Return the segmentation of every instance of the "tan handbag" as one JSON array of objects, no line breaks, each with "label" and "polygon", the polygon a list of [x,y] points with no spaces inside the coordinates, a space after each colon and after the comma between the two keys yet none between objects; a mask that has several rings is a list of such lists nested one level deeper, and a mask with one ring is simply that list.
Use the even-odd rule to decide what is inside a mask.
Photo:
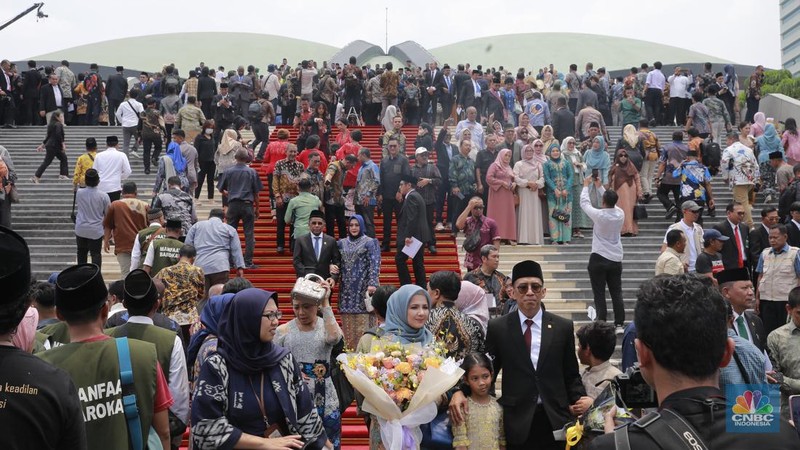
[{"label": "tan handbag", "polygon": [[311,273],[297,279],[295,284],[291,292],[291,296],[292,300],[297,300],[303,302],[313,303],[319,306],[325,298],[327,298],[328,292],[326,288],[313,279],[325,281],[323,278],[316,274]]}]

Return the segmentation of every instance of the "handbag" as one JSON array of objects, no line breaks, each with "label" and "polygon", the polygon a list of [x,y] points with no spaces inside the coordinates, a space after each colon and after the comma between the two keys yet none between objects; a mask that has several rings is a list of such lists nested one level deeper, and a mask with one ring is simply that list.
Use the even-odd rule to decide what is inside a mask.
[{"label": "handbag", "polygon": [[633,213],[633,217],[635,221],[637,221],[648,218],[648,215],[647,210],[645,205],[639,204],[637,203],[634,207]]},{"label": "handbag", "polygon": [[537,189],[537,194],[540,199],[546,199],[547,195],[546,190],[545,188],[541,188]]},{"label": "handbag", "polygon": [[514,113],[518,115],[523,113],[524,110],[523,109],[518,100],[515,99],[514,104]]},{"label": "handbag", "polygon": [[316,274],[311,273],[297,279],[291,293],[292,300],[296,300],[313,302],[317,305],[321,304],[324,299],[327,298],[328,293],[327,289],[314,280],[325,281],[323,278]]},{"label": "handbag", "polygon": [[462,245],[462,247],[466,252],[471,253],[475,251],[479,248],[481,239],[480,233],[482,225],[481,221],[478,221],[475,230],[471,234],[467,236]]},{"label": "handbag", "polygon": [[570,221],[570,213],[569,213],[562,209],[555,209],[552,214],[551,217],[556,220],[563,223],[566,223]]},{"label": "handbag", "polygon": [[11,187],[9,191],[6,195],[7,200],[11,203],[20,203],[20,199],[18,191],[15,184],[11,184]]}]

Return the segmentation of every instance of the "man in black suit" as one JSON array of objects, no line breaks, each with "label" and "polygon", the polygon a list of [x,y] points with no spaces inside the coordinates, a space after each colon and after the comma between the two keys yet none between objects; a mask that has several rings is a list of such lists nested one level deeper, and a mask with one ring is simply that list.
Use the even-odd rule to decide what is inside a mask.
[{"label": "man in black suit", "polygon": [[317,274],[332,284],[338,276],[341,256],[334,238],[324,233],[325,221],[324,215],[320,210],[315,210],[310,213],[309,224],[310,233],[299,237],[295,241],[293,255],[293,263],[297,277],[302,277],[310,273]]},{"label": "man in black suit", "polygon": [[455,81],[451,73],[449,65],[445,64],[442,69],[442,86],[439,92],[439,102],[442,106],[443,113],[442,118],[443,122],[452,116],[453,112],[452,110],[455,99],[456,89]]},{"label": "man in black suit", "polygon": [[761,318],[754,312],[748,310],[754,308],[756,303],[753,284],[746,269],[727,269],[715,274],[722,295],[731,305],[733,312],[733,330],[742,338],[748,340],[764,353],[767,339]]},{"label": "man in black suit", "polygon": [[[214,116],[214,104],[213,99],[216,94],[217,96],[217,87],[216,80],[209,75],[210,70],[206,66],[201,69],[200,77],[198,78],[197,97],[201,104],[201,109],[206,117],[210,118]],[[276,105],[273,101],[273,105],[276,106]]]},{"label": "man in black suit", "polygon": [[[423,90],[424,94],[422,108],[422,113],[423,121],[435,126],[437,111],[437,102],[444,86],[443,71],[440,69],[435,61],[430,64],[430,70],[425,73],[423,81]],[[431,110],[430,116],[427,113],[429,106]],[[446,112],[442,112],[446,115]]]},{"label": "man in black suit", "polygon": [[749,252],[748,258],[750,265],[751,278],[754,284],[757,280],[757,275],[755,271],[759,258],[764,249],[770,247],[768,239],[769,235],[769,227],[779,222],[779,216],[777,208],[768,206],[761,210],[761,224],[754,224],[754,228],[749,232],[749,244],[748,248]]},{"label": "man in black suit", "polygon": [[490,120],[495,121],[499,121],[501,124],[506,122],[505,111],[505,106],[498,90],[501,86],[499,77],[495,77],[489,85],[490,89],[486,93],[484,102],[485,108],[485,116]]},{"label": "man in black suit", "polygon": [[788,238],[787,243],[791,246],[796,247],[800,247],[800,201],[796,201],[791,204],[790,209],[790,220],[786,224],[787,234]]},{"label": "man in black suit", "polygon": [[15,87],[15,76],[12,70],[10,61],[3,59],[0,63],[0,123],[5,128],[15,128],[16,116]]},{"label": "man in black suit", "polygon": [[126,79],[123,74],[124,69],[123,66],[116,66],[116,74],[110,76],[106,82],[106,96],[108,100],[109,125],[113,126],[116,125],[116,119],[115,117],[116,111],[124,99],[128,91],[128,84]]},{"label": "man in black suit", "polygon": [[[587,396],[580,377],[575,351],[574,326],[572,321],[545,311],[541,303],[546,294],[541,266],[535,261],[527,260],[516,264],[512,269],[513,296],[517,302],[519,310],[489,321],[486,343],[487,352],[494,358],[494,377],[503,370],[502,395],[497,402],[502,406],[507,449],[557,449],[561,447],[554,441],[553,430],[559,429],[591,406],[593,400]],[[450,403],[451,418],[457,423],[463,422],[467,402],[462,392],[456,392]]]},{"label": "man in black suit", "polygon": [[[400,195],[404,198],[398,217],[397,243],[395,261],[396,261],[400,285],[411,284],[411,278],[406,264],[409,257],[403,252],[403,248],[412,244],[412,238],[417,238],[423,245],[431,240],[430,229],[425,221],[426,215],[426,206],[422,195],[414,189],[417,179],[409,174],[403,174],[400,179],[399,188]],[[420,247],[412,259],[412,263],[416,284],[424,289],[427,289],[426,277],[424,265],[424,249]]]},{"label": "man in black suit", "polygon": [[750,257],[749,250],[749,229],[743,221],[745,216],[744,207],[740,204],[732,202],[726,206],[726,211],[727,219],[713,226],[718,231],[729,239],[723,242],[723,247],[721,253],[724,269],[747,268],[748,266]]},{"label": "man in black suit", "polygon": [[59,83],[59,79],[58,75],[52,74],[48,76],[48,84],[44,84],[40,89],[39,95],[38,110],[39,117],[45,119],[45,123],[49,123],[50,118],[53,112],[59,110],[63,111],[64,101]]},{"label": "man in black suit", "polygon": [[228,84],[224,82],[220,84],[220,93],[214,97],[212,101],[214,108],[215,129],[214,133],[216,142],[220,142],[221,133],[226,129],[231,127],[236,116],[233,98],[229,95]]},{"label": "man in black suit", "polygon": [[23,80],[22,99],[21,124],[28,125],[39,125],[40,123],[38,112],[38,106],[39,92],[42,82],[42,76],[36,67],[36,62],[31,60],[27,64],[29,69],[24,73]]},{"label": "man in black suit", "polygon": [[464,80],[464,81],[459,92],[457,101],[459,106],[464,110],[471,106],[475,107],[478,113],[476,120],[480,121],[481,114],[483,110],[483,88],[481,87],[480,78],[481,72],[478,70],[472,70],[472,78]]}]

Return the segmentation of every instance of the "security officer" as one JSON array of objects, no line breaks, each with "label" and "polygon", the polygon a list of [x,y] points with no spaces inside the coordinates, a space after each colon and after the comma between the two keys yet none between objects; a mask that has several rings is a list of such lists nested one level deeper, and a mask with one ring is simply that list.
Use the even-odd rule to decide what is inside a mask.
[{"label": "security officer", "polygon": [[148,274],[140,269],[135,269],[125,278],[123,303],[129,315],[127,322],[119,326],[107,329],[106,333],[113,337],[127,337],[155,344],[158,360],[169,387],[170,392],[175,402],[170,408],[170,430],[173,443],[172,448],[177,449],[188,422],[189,414],[189,388],[186,362],[182,342],[174,330],[165,329],[154,324],[154,317],[160,305],[159,297],[156,286]]},{"label": "security officer", "polygon": [[[120,357],[116,341],[103,333],[103,327],[108,317],[107,289],[98,266],[91,264],[82,264],[67,268],[58,275],[56,282],[55,300],[58,318],[67,323],[72,342],[40,354],[42,359],[68,372],[76,385],[83,412],[89,450],[132,448],[133,432],[141,433],[140,439],[146,444],[151,427],[155,430],[164,448],[169,448],[169,434],[168,409],[173,402],[153,344],[135,340],[127,340],[133,376],[133,386],[122,384],[120,370]],[[131,430],[123,408],[123,395],[135,394],[141,430]]]},{"label": "security officer", "polygon": [[[778,433],[726,433],[726,416],[731,410],[726,405],[724,392],[719,389],[719,367],[728,365],[734,350],[734,342],[727,337],[727,309],[719,290],[706,280],[690,273],[676,276],[658,276],[644,283],[640,288],[634,314],[638,335],[635,345],[643,378],[657,393],[660,416],[649,414],[633,424],[594,439],[589,448],[603,450],[618,449],[693,448],[728,449],[796,449],[800,447],[800,439],[787,421],[780,420]],[[681,424],[683,419],[692,427]],[[705,447],[697,446],[703,441]],[[609,422],[607,429],[613,427]]]}]

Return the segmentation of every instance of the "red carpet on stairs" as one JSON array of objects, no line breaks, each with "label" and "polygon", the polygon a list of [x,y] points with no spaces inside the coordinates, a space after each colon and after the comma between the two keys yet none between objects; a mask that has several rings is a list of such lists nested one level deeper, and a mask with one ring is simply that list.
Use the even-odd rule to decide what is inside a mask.
[{"label": "red carpet on stairs", "polygon": [[[246,277],[257,287],[278,292],[284,322],[294,318],[288,295],[296,279],[292,263],[292,257],[289,247],[284,255],[278,255],[276,251],[276,223],[271,217],[269,191],[265,188],[259,197],[260,209],[260,216],[255,225],[256,244],[254,262],[260,268],[246,271]],[[442,270],[452,270],[460,273],[456,244],[450,233],[439,233],[437,237],[437,255],[429,255],[426,250],[425,265],[427,274]],[[363,419],[356,414],[355,406],[350,406],[343,416],[342,425],[342,448],[350,450],[369,448],[369,437]],[[381,157],[381,148],[377,143],[382,133],[380,125],[359,127],[363,134],[362,145],[372,150],[372,159],[379,164]],[[380,283],[398,285],[397,267],[394,261],[394,248],[391,252],[383,252],[382,257]],[[413,165],[414,143],[418,128],[414,126],[405,126],[403,131],[407,139],[405,151]],[[378,239],[382,236],[384,222],[382,216],[378,217],[376,212],[375,223]],[[289,140],[295,143],[297,135],[296,129],[288,128],[291,134]],[[260,163],[255,162],[250,165],[260,173]],[[266,187],[269,181],[262,175],[262,181]],[[332,301],[336,313],[336,294]],[[240,228],[240,237],[244,245],[244,236]],[[396,231],[396,222],[393,226],[393,237]],[[435,164],[435,154],[430,161]],[[413,273],[409,259],[409,271]]]}]

